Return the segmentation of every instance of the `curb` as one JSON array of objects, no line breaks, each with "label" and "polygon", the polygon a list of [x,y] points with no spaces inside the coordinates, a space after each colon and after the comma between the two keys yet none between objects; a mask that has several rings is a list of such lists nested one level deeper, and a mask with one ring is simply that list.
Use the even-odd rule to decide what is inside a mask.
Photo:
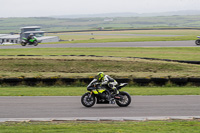
[{"label": "curb", "polygon": [[0,122],[2,123],[3,122],[50,122],[67,121],[159,121],[176,120],[200,120],[200,116],[161,116],[159,117],[82,117],[78,118],[74,117],[64,118],[0,118]]}]

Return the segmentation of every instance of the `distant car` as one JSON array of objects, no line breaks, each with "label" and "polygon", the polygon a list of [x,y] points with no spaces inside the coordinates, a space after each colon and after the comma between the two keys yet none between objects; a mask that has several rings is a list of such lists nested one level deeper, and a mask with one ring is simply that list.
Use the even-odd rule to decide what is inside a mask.
[{"label": "distant car", "polygon": [[197,36],[197,38],[199,38],[199,39],[195,40],[197,41],[195,41],[196,45],[200,45],[200,39],[200,36]]}]

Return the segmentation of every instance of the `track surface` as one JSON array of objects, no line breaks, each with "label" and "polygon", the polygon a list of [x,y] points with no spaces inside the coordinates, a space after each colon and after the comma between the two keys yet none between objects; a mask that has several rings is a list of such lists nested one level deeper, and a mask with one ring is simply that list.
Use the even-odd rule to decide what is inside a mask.
[{"label": "track surface", "polygon": [[33,48],[60,48],[81,47],[198,47],[195,43],[194,41],[156,41],[154,42],[119,42],[101,43],[80,43],[62,44],[40,44],[37,46],[36,47],[32,45],[26,46],[24,47],[20,45],[0,45],[0,49],[10,49]]},{"label": "track surface", "polygon": [[31,97],[33,96],[28,97],[0,97],[0,118],[38,118],[73,117],[147,117],[151,116],[155,117],[160,116],[200,116],[200,96],[132,96],[132,102],[129,107],[122,108],[117,106],[116,104],[112,105],[111,104],[107,105],[99,105],[95,104],[92,108],[83,107],[80,101],[81,97],[79,96],[59,96]]}]

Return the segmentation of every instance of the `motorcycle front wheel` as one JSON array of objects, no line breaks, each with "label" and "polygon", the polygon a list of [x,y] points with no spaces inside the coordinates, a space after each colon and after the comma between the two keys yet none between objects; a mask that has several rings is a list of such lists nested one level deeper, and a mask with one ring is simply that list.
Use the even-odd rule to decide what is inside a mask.
[{"label": "motorcycle front wheel", "polygon": [[198,39],[195,41],[196,45],[200,45],[200,39]]},{"label": "motorcycle front wheel", "polygon": [[86,107],[92,107],[95,103],[96,100],[94,95],[92,95],[88,92],[89,93],[85,93],[81,98],[81,103]]},{"label": "motorcycle front wheel", "polygon": [[35,46],[39,45],[38,44],[38,42],[36,41],[32,44]]},{"label": "motorcycle front wheel", "polygon": [[121,98],[118,100],[116,100],[116,104],[120,107],[127,107],[131,102],[131,96],[126,92],[120,92],[119,94]]}]

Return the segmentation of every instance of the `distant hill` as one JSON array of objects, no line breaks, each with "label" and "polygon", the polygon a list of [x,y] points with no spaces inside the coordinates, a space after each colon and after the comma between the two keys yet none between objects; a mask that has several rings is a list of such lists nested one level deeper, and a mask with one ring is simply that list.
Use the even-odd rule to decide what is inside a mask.
[{"label": "distant hill", "polygon": [[[199,24],[200,19],[200,15],[194,15],[199,13],[198,12],[186,11],[187,12],[182,11],[174,13],[174,12],[169,13],[155,14],[139,14],[137,17],[137,14],[131,13],[121,13],[92,15],[70,16],[71,18],[40,17],[24,18],[0,18],[0,34],[11,33],[9,32],[19,33],[20,31],[20,27],[30,26],[34,25],[41,26],[43,30],[48,32],[61,31],[69,31],[92,30],[103,30],[101,29],[108,30],[124,29],[153,28],[196,28],[200,29],[200,22]],[[75,17],[83,17],[81,18],[73,18]],[[116,17],[118,16],[124,16],[122,17]],[[183,14],[188,14],[186,15],[181,15]],[[143,17],[139,17],[139,15],[141,16]],[[61,16],[59,17],[63,17],[65,16]],[[90,18],[85,18],[88,17]]]},{"label": "distant hill", "polygon": [[144,17],[159,16],[167,16],[182,15],[180,16],[185,15],[200,15],[200,10],[183,10],[181,11],[176,11],[168,12],[152,13],[140,13],[142,14],[136,13],[131,13],[127,12],[123,13],[112,13],[96,14],[85,14],[69,15],[65,15],[55,16],[51,16],[49,17],[60,18],[93,18],[98,17],[96,18],[101,17]]},{"label": "distant hill", "polygon": [[177,11],[169,12],[155,13],[151,13],[141,14],[144,16],[172,16],[177,15],[181,16],[192,15],[200,15],[200,10],[183,10],[181,11]]},{"label": "distant hill", "polygon": [[101,18],[108,17],[131,17],[140,16],[140,14],[136,13],[106,13],[102,14],[84,14],[80,15],[82,14],[77,15],[79,14],[75,15],[66,15],[56,16],[52,16],[50,17],[59,18],[94,18],[103,17]]}]

